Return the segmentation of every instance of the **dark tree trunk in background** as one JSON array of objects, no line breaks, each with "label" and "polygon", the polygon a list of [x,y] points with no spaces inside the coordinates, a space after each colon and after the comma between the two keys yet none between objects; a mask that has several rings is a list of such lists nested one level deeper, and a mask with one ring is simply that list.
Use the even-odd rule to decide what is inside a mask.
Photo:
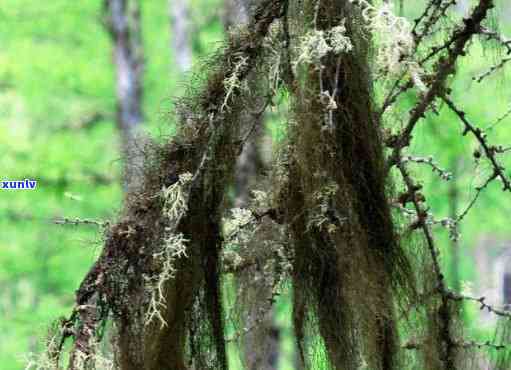
[{"label": "dark tree trunk in background", "polygon": [[[248,326],[255,327],[242,337],[244,353],[243,359],[248,370],[271,370],[278,368],[280,330],[274,324],[274,313],[272,308],[261,317],[260,300],[271,298],[272,292],[272,282],[267,279],[259,266],[253,266],[238,277],[239,289],[250,293],[245,296],[246,316],[244,320]],[[262,175],[265,165],[261,153],[262,147],[265,143],[264,117],[260,115],[254,115],[244,111],[241,116],[241,127],[245,130],[251,130],[252,126],[256,127],[246,143],[236,163],[235,192],[234,206],[243,208],[249,205],[252,190],[257,189],[256,185],[262,185]],[[224,15],[224,28],[227,33],[230,28],[246,24],[250,18],[249,13],[253,0],[225,0]],[[258,241],[254,239],[253,248],[257,248]],[[257,325],[253,325],[254,320],[258,321]]]},{"label": "dark tree trunk in background", "polygon": [[224,27],[227,31],[230,27],[242,24],[246,24],[249,19],[249,12],[251,3],[255,0],[225,0],[224,7],[223,19]]},{"label": "dark tree trunk in background", "polygon": [[[263,160],[261,154],[262,139],[264,135],[263,118],[261,115],[254,115],[249,112],[244,112],[241,123],[244,130],[250,130],[252,126],[256,127],[246,143],[240,156],[237,161],[235,182],[236,192],[235,207],[247,207],[250,199],[250,192],[258,182],[258,176],[260,176],[264,166]],[[225,32],[229,32],[230,28],[246,24],[249,19],[249,14],[250,0],[225,0],[224,11],[224,26]]]},{"label": "dark tree trunk in background", "polygon": [[[241,208],[247,207],[249,203],[252,190],[256,189],[256,184],[260,183],[262,172],[264,171],[265,165],[260,151],[263,144],[264,134],[262,131],[265,129],[261,127],[255,130],[245,145],[236,165],[235,194],[234,206]],[[261,120],[258,118],[252,118],[252,120]],[[262,124],[262,122],[256,122],[255,124]]]},{"label": "dark tree trunk in background", "polygon": [[125,190],[132,191],[139,187],[141,183],[143,161],[142,157],[143,143],[140,128],[143,119],[142,110],[142,101],[143,85],[142,81],[143,65],[143,49],[141,37],[140,12],[140,5],[138,0],[105,0],[104,5],[107,28],[113,41],[113,57],[115,65],[116,75],[117,110],[117,124],[121,133],[121,142],[123,155],[125,162],[123,181]]},{"label": "dark tree trunk in background", "polygon": [[190,25],[190,17],[188,5],[188,0],[169,0],[171,27],[171,41],[172,49],[174,52],[174,59],[180,71],[184,72],[190,69],[192,61],[192,56],[189,23]]}]

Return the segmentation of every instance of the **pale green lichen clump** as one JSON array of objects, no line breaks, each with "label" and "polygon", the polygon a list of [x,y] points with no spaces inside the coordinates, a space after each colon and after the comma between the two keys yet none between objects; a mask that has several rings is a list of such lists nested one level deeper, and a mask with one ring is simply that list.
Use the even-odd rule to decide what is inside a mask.
[{"label": "pale green lichen clump", "polygon": [[331,221],[328,215],[332,198],[335,196],[339,188],[338,185],[332,182],[325,185],[318,191],[314,193],[313,198],[314,202],[316,203],[316,207],[313,208],[307,225],[307,229],[310,230],[311,228],[326,229],[329,233],[333,233],[337,230],[337,226],[333,223]]},{"label": "pale green lichen clump", "polygon": [[332,52],[336,54],[347,53],[351,51],[353,47],[350,39],[345,35],[346,31],[346,28],[343,21],[343,23],[327,31],[319,30],[315,29],[310,31],[302,37],[298,50],[298,56],[294,64],[295,71],[300,64],[310,64],[321,65],[321,59],[329,53]]},{"label": "pale green lichen clump", "polygon": [[239,208],[232,208],[231,211],[232,217],[224,220],[224,224],[225,232],[229,239],[235,244],[242,244],[246,243],[251,240],[253,230],[246,227],[251,223],[255,221],[252,211],[247,209]]},{"label": "pale green lichen clump", "polygon": [[[77,359],[76,363],[78,369],[86,369],[90,368],[90,364],[94,363],[94,370],[114,370],[114,362],[112,358],[102,353],[98,342],[94,342],[93,347],[94,349],[91,354],[87,354],[81,351],[76,352]],[[38,354],[31,354],[27,356],[24,370],[60,370],[61,366],[57,363],[57,359],[50,355],[49,351],[45,351]],[[58,347],[58,335],[54,335],[49,341],[47,345],[48,348],[54,348]]]},{"label": "pale green lichen clump", "polygon": [[247,66],[248,58],[244,56],[238,56],[234,65],[233,72],[223,81],[226,92],[224,101],[221,107],[220,111],[223,112],[228,106],[229,101],[235,90],[242,88],[242,81],[240,78],[240,74],[241,70]]},{"label": "pale green lichen clump", "polygon": [[166,188],[162,188],[162,196],[164,200],[163,214],[167,219],[169,225],[165,229],[162,245],[159,250],[153,254],[154,263],[160,266],[160,271],[156,276],[144,275],[150,294],[150,299],[148,309],[146,313],[145,322],[147,324],[151,323],[155,318],[159,320],[162,326],[168,325],[167,324],[160,311],[166,307],[164,292],[164,287],[166,282],[175,277],[176,269],[175,265],[177,260],[187,256],[186,251],[186,243],[189,241],[180,233],[175,233],[174,228],[187,209],[187,188],[193,177],[190,172],[179,175],[178,181]]},{"label": "pale green lichen clump", "polygon": [[180,258],[187,257],[186,250],[186,243],[189,241],[181,234],[171,234],[165,237],[162,249],[160,252],[153,254],[153,258],[162,266],[160,273],[156,276],[146,276],[145,278],[147,283],[150,288],[151,295],[145,321],[148,325],[155,318],[159,320],[162,326],[168,325],[161,313],[161,309],[166,308],[166,303],[164,293],[164,287],[166,282],[175,277],[176,270],[175,263]]},{"label": "pale green lichen clump", "polygon": [[411,25],[407,19],[403,17],[395,16],[392,3],[383,3],[378,6],[374,6],[365,0],[350,0],[350,2],[357,4],[362,8],[362,17],[365,22],[367,27],[375,37],[377,46],[376,65],[383,75],[395,77],[404,74],[408,74],[416,87],[421,91],[425,91],[426,87],[420,76],[425,72],[413,58],[415,50],[415,45],[411,29]]},{"label": "pale green lichen clump", "polygon": [[186,199],[184,193],[184,186],[188,184],[192,179],[192,173],[185,173],[180,175],[178,181],[168,187],[162,189],[162,196],[164,200],[163,213],[169,220],[176,220],[187,210]]}]

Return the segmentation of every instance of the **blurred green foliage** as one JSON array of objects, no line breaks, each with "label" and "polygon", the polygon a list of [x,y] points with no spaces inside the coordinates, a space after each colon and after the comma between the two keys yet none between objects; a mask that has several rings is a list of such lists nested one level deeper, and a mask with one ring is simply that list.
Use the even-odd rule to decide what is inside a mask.
[{"label": "blurred green foliage", "polygon": [[[0,148],[0,179],[38,179],[36,191],[3,191],[0,196],[0,369],[5,370],[24,369],[24,356],[41,348],[41,340],[49,324],[60,315],[67,315],[73,305],[74,291],[92,263],[101,246],[101,231],[95,226],[55,225],[54,219],[63,217],[108,220],[114,218],[121,204],[119,141],[115,120],[115,72],[112,60],[112,44],[102,22],[102,0],[71,2],[67,0],[44,2],[33,0],[5,0],[0,3]],[[163,123],[170,108],[170,97],[181,92],[183,76],[172,65],[168,0],[142,1],[142,23],[145,54],[144,95],[143,104],[146,130],[158,133],[166,129]],[[194,35],[195,45],[205,53],[212,44],[223,38],[221,20],[217,17]],[[193,9],[208,8],[218,8],[219,0],[199,0],[193,2]]]},{"label": "blurred green foliage", "polygon": [[[102,23],[102,1],[36,0],[3,0],[0,4],[0,179],[38,179],[36,191],[0,191],[0,366],[2,370],[23,369],[23,356],[41,348],[41,338],[50,322],[59,316],[68,314],[73,304],[74,291],[100,250],[102,233],[94,226],[55,225],[53,219],[61,217],[107,220],[114,218],[121,205],[120,168],[118,134],[115,124],[115,95],[114,66],[111,60],[111,43]],[[409,165],[424,185],[428,202],[437,218],[449,217],[449,191],[453,182],[460,192],[459,206],[462,210],[474,195],[475,189],[491,173],[488,165],[483,159],[476,167],[472,156],[478,145],[470,136],[461,136],[462,126],[448,109],[440,104],[437,114],[430,113],[417,129],[409,152],[415,155],[432,156],[442,168],[451,171],[458,165],[457,175],[449,182],[442,181],[425,166],[417,164]],[[183,91],[183,78],[173,66],[167,0],[142,1],[142,23],[145,54],[144,109],[146,129],[157,136],[170,128],[165,123],[171,108],[171,97]],[[471,77],[480,73],[500,56],[497,49],[484,49],[474,42],[471,56],[462,60],[458,67],[458,77],[451,83],[456,99],[466,111],[470,120],[485,128],[510,108],[511,94],[506,73],[497,74],[482,85],[472,81]],[[508,216],[511,212],[511,203],[495,182],[481,196],[478,206],[469,213],[461,227],[460,254],[460,279],[468,281],[477,279],[472,249],[484,235],[505,241],[511,238]],[[192,0],[192,11],[194,26],[193,41],[194,57],[198,60],[214,50],[224,35],[220,17],[210,16],[222,6],[221,0]],[[280,369],[293,369],[293,346],[290,325],[291,307],[285,303],[278,306],[276,320],[283,329]],[[442,262],[451,282],[451,245],[445,228],[434,227],[442,252]],[[511,143],[510,120],[506,119],[488,135],[492,143]],[[477,306],[466,310],[474,339],[487,331],[476,322]],[[286,133],[281,123],[272,119],[268,128],[275,140],[282,140]],[[400,100],[399,109],[406,113],[416,99],[410,95]],[[419,8],[408,9],[405,3],[405,12],[411,18]],[[511,27],[501,21],[502,31],[511,31]],[[397,118],[390,126],[399,127],[400,123]],[[509,156],[502,160],[511,168]]]}]

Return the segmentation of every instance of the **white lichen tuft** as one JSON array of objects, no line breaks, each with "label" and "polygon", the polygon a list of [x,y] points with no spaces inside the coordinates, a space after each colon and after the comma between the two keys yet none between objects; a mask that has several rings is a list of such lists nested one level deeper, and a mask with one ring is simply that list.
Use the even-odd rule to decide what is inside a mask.
[{"label": "white lichen tuft", "polygon": [[222,258],[224,262],[224,264],[227,260],[229,265],[235,272],[244,262],[244,260],[238,252],[234,250],[224,250]]},{"label": "white lichen tuft", "polygon": [[166,302],[164,292],[164,288],[167,281],[174,278],[177,271],[175,266],[176,262],[179,258],[187,257],[186,250],[186,244],[188,240],[184,238],[183,234],[175,234],[171,233],[164,238],[162,250],[152,255],[155,262],[161,266],[161,270],[157,276],[145,276],[146,283],[149,287],[150,295],[149,305],[146,314],[145,321],[146,325],[150,323],[155,319],[159,320],[163,328],[167,323],[162,314],[162,310],[166,308]]},{"label": "white lichen tuft", "polygon": [[281,85],[281,77],[280,73],[282,69],[282,49],[285,48],[284,42],[280,40],[280,26],[275,22],[270,28],[268,37],[264,39],[263,45],[267,55],[268,79],[268,86],[273,95],[278,95],[278,91]]},{"label": "white lichen tuft", "polygon": [[38,354],[32,353],[27,356],[25,360],[25,366],[24,370],[59,370],[56,364],[49,358],[47,353],[45,351],[44,353]]},{"label": "white lichen tuft", "polygon": [[[337,184],[332,182],[325,185],[319,190],[314,193],[313,200],[317,205],[312,209],[307,226],[308,231],[312,228],[323,229],[330,233],[334,233],[337,229],[337,225],[332,222],[332,217],[337,216],[329,214],[333,212],[331,205],[332,199],[337,193],[339,188]],[[343,220],[338,219],[339,222]]]},{"label": "white lichen tuft", "polygon": [[222,105],[220,111],[223,112],[228,106],[229,101],[231,97],[235,90],[242,89],[242,82],[240,78],[241,72],[247,65],[248,57],[241,55],[236,58],[232,72],[223,82],[225,88],[226,94]]},{"label": "white lichen tuft", "polygon": [[[77,351],[75,354],[75,364],[74,368],[79,369],[87,369],[92,368],[98,370],[114,370],[114,363],[112,359],[103,356],[99,351],[99,345],[95,344],[96,349],[94,350],[93,354],[87,354],[81,351]],[[90,365],[93,364],[93,366]]]},{"label": "white lichen tuft", "polygon": [[351,42],[350,38],[346,36],[345,20],[343,20],[340,25],[334,27],[330,30],[328,34],[330,43],[333,51],[337,54],[345,53],[350,52],[353,48],[352,42]]},{"label": "white lichen tuft", "polygon": [[186,244],[188,241],[183,234],[175,232],[175,228],[183,214],[188,210],[187,204],[188,198],[187,189],[193,178],[192,174],[187,172],[179,175],[178,181],[166,188],[162,188],[162,196],[164,200],[163,210],[163,214],[167,220],[168,225],[165,229],[162,244],[158,250],[153,255],[153,263],[158,267],[159,273],[155,275],[145,275],[146,288],[149,293],[150,297],[149,303],[145,318],[145,325],[149,324],[155,319],[159,320],[163,328],[167,324],[162,314],[162,310],[166,308],[166,304],[164,292],[165,285],[169,280],[174,278],[177,271],[176,266],[176,261],[180,258],[187,257],[186,250]]},{"label": "white lichen tuft", "polygon": [[287,248],[286,244],[280,243],[275,243],[267,242],[267,248],[271,248],[275,250],[277,254],[279,262],[280,269],[282,273],[288,276],[292,276],[293,266],[292,260],[294,256],[289,254],[295,251],[291,248]]},{"label": "white lichen tuft", "polygon": [[253,206],[257,209],[268,209],[272,207],[270,205],[271,201],[270,196],[268,192],[263,191],[259,190],[253,190],[252,193],[252,198]]},{"label": "white lichen tuft", "polygon": [[164,187],[162,190],[162,196],[164,200],[163,213],[166,218],[170,221],[172,220],[174,221],[179,219],[183,213],[187,211],[187,206],[185,194],[185,186],[189,184],[192,179],[192,174],[187,172],[179,175],[178,181],[166,188]]},{"label": "white lichen tuft", "polygon": [[[79,350],[74,354],[74,368],[79,369],[86,369],[93,368],[97,370],[114,370],[114,362],[112,358],[102,352],[99,344],[96,340],[92,345],[93,346],[91,355]],[[37,354],[35,353],[30,353],[25,359],[25,366],[24,370],[59,370],[63,368],[60,365],[56,363],[55,359],[50,358],[49,353],[46,351]],[[50,343],[46,345],[49,349],[54,344],[56,348],[58,343]],[[54,336],[51,341],[57,340],[57,336]]]},{"label": "white lichen tuft", "polygon": [[255,224],[255,219],[253,214],[251,210],[240,208],[232,208],[231,211],[231,217],[224,219],[224,231],[227,236],[227,240],[237,245],[245,244],[249,242],[252,238],[254,232],[254,228],[252,224]]},{"label": "white lichen tuft", "polygon": [[411,31],[412,27],[410,23],[406,18],[395,15],[392,3],[385,2],[375,7],[366,0],[350,0],[350,2],[358,4],[362,9],[362,16],[366,26],[371,32],[376,41],[377,47],[376,65],[382,75],[394,77],[403,75],[407,75],[421,92],[425,91],[426,87],[421,78],[424,72],[417,62],[413,58],[415,47],[414,39]]},{"label": "white lichen tuft", "polygon": [[319,68],[321,65],[321,59],[328,54],[332,52],[336,54],[348,53],[352,50],[353,46],[350,39],[346,35],[346,28],[343,20],[341,25],[335,27],[327,31],[319,30],[315,29],[310,31],[305,35],[301,37],[300,44],[297,51],[297,57],[294,63],[295,71],[300,64],[306,65],[311,64],[317,65]]},{"label": "white lichen tuft", "polygon": [[297,59],[295,62],[295,68],[300,64],[319,64],[322,58],[329,53],[332,49],[325,39],[325,35],[324,31],[316,30],[312,30],[302,37],[298,51],[299,51]]},{"label": "white lichen tuft", "polygon": [[473,296],[474,294],[474,289],[473,282],[465,280],[462,280],[461,283],[461,294],[465,296]]}]

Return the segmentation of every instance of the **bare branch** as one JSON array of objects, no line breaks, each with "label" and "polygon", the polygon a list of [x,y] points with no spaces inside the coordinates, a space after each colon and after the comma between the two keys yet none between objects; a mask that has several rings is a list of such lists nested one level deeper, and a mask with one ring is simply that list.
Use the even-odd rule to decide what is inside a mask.
[{"label": "bare branch", "polygon": [[492,178],[499,178],[503,185],[503,190],[511,191],[511,183],[510,181],[504,172],[504,167],[498,163],[495,155],[497,152],[497,148],[490,145],[487,141],[486,134],[481,129],[470,123],[466,117],[466,113],[457,107],[451,99],[445,95],[441,96],[451,110],[456,114],[464,125],[464,129],[463,136],[470,132],[475,137],[483,149],[485,155],[492,165],[495,176]]},{"label": "bare branch", "polygon": [[486,310],[491,313],[495,314],[495,315],[507,318],[511,318],[511,311],[507,308],[497,308],[485,302],[486,298],[484,296],[480,297],[474,297],[466,295],[460,294],[450,291],[449,290],[447,297],[452,300],[459,301],[465,300],[470,301],[476,302],[476,303],[480,304],[480,310]]},{"label": "bare branch", "polygon": [[388,145],[394,149],[388,163],[389,168],[397,164],[399,160],[401,149],[409,145],[412,137],[412,133],[418,121],[424,117],[426,112],[435,99],[445,94],[444,91],[444,85],[447,77],[453,73],[456,62],[460,56],[465,55],[465,48],[468,42],[479,30],[481,22],[486,18],[488,12],[494,5],[492,0],[481,0],[472,13],[471,17],[464,20],[464,27],[455,31],[450,39],[455,41],[449,50],[445,58],[441,59],[437,67],[434,79],[431,83],[428,91],[412,110],[411,115],[407,124],[399,136],[393,138]]}]

